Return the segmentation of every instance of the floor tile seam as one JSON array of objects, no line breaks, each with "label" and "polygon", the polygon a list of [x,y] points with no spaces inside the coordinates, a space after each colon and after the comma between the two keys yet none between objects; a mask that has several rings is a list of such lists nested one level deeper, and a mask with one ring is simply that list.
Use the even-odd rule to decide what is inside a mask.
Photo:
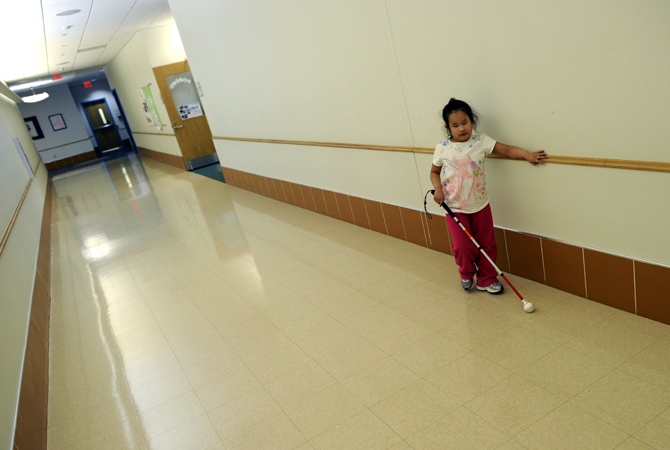
[{"label": "floor tile seam", "polygon": [[[632,376],[657,388],[661,389],[670,393],[670,387],[665,386],[661,386],[655,382],[653,382],[647,379],[643,378],[638,375],[636,370],[635,373],[624,368],[623,367],[627,362],[631,362],[628,360],[620,366],[619,366],[614,369],[617,369],[623,372],[628,375]],[[667,375],[670,376],[670,373]]]},{"label": "floor tile seam", "polygon": [[[311,444],[315,440],[348,421],[353,419],[367,412],[373,415],[378,419],[396,435],[402,442],[406,442],[395,430],[373,412],[370,407],[368,407],[363,404],[364,408],[361,412],[354,414],[354,415],[343,420],[332,427],[322,432],[307,441]],[[393,447],[388,447],[383,450],[388,450]],[[392,446],[398,445],[397,443]],[[357,399],[359,402],[361,401]]]},{"label": "floor tile seam", "polygon": [[[511,328],[502,333],[491,338],[481,343],[474,345],[462,343],[452,338],[446,334],[446,329],[465,318],[463,316],[445,327],[441,328],[435,331],[465,347],[474,352],[478,349],[488,345],[494,340],[511,330]],[[471,315],[474,313],[470,313],[466,317]]]},{"label": "floor tile seam", "polygon": [[[85,441],[89,438],[102,434],[100,430],[96,431],[94,430],[90,430],[90,426],[85,426],[86,430],[84,434],[79,434],[72,430],[69,425],[63,422],[53,425],[47,426],[47,433],[49,429],[50,430],[62,429],[66,429],[65,436],[64,441],[71,442],[74,438]],[[125,419],[117,419],[112,425],[122,425],[135,419],[131,418],[127,418]],[[142,433],[142,442],[146,444],[146,439]],[[142,429],[139,423],[139,419],[135,418],[138,424],[138,428]],[[104,428],[109,430],[109,427]],[[103,428],[102,432],[104,432]]]},{"label": "floor tile seam", "polygon": [[[396,430],[381,417],[371,409],[395,395],[394,394],[389,397],[376,403],[367,409],[373,414],[395,433],[397,436],[411,448],[413,448],[407,440],[412,437],[420,433],[429,428],[439,421],[458,409],[464,407],[459,401],[455,401],[458,405],[457,407],[441,415],[436,419],[432,421],[427,425],[420,428],[405,438],[401,436]],[[450,398],[447,394],[444,394]]]},{"label": "floor tile seam", "polygon": [[[663,340],[669,334],[665,334],[661,336],[653,335],[655,334],[648,333],[627,325],[619,323],[611,319],[614,316],[609,316],[603,320],[608,323],[622,327],[630,331],[644,335],[656,339],[649,346],[653,345]],[[670,329],[669,332],[670,334]]]},{"label": "floor tile seam", "polygon": [[[367,337],[380,331],[389,326],[387,323],[378,328],[374,329],[373,331],[366,334],[362,335],[351,327],[344,323],[340,322],[344,326],[362,338],[367,340]],[[403,316],[397,319],[392,319],[391,327],[402,321],[406,319],[413,320],[408,316],[403,313],[392,308],[384,304],[384,306],[389,308]],[[349,317],[348,319],[351,319],[379,305],[374,305],[364,310]],[[370,344],[374,345],[371,341]]]},{"label": "floor tile seam", "polygon": [[[335,320],[339,323],[346,327],[346,326],[339,318],[325,310],[325,309],[316,304],[309,299],[304,297],[300,294],[299,294],[303,300],[308,302],[325,314],[326,314],[330,317]],[[350,318],[367,310],[377,305],[372,305],[350,316],[345,318]],[[333,300],[326,303],[329,305],[338,303],[337,300]],[[374,301],[378,304],[381,302]],[[370,299],[373,300],[375,299]]]},{"label": "floor tile seam", "polygon": [[[472,403],[477,397],[462,405],[466,409],[470,412],[475,415],[506,436],[512,440],[517,436],[532,427],[539,422],[563,406],[568,402],[550,393],[554,397],[558,398],[562,401],[558,406],[554,407],[548,412],[532,422],[513,435],[508,434],[508,433],[478,414],[473,410],[467,406],[468,403]],[[535,386],[547,392],[549,392],[538,386]]]},{"label": "floor tile seam", "polygon": [[[292,424],[298,432],[302,435],[304,441],[296,446],[298,447],[304,443],[309,442],[304,435],[300,429],[298,428],[290,417],[280,406],[280,411],[279,411],[266,415],[259,420],[248,426],[252,428],[262,423],[272,419],[279,416],[283,414]],[[247,434],[249,430],[235,432],[228,436],[224,438],[219,432],[213,424],[213,423],[210,417],[210,422],[215,430],[220,441],[222,445],[226,448],[225,442],[237,437]]]},{"label": "floor tile seam", "polygon": [[[275,403],[280,410],[280,413],[271,414],[270,417],[283,413],[291,422],[296,429],[302,435],[306,442],[310,441],[304,434],[302,430],[298,426],[285,409],[272,394],[269,390],[267,386],[269,383],[264,384],[251,369],[247,367],[247,368],[258,382],[261,387]],[[336,384],[340,385],[346,389],[332,374],[320,365],[317,361],[312,358],[312,362],[316,364],[336,381],[336,383],[322,388],[312,394],[309,398],[311,398],[323,392]],[[300,367],[296,367],[295,370],[282,374],[282,376],[272,380],[271,382],[282,378],[300,369]],[[305,444],[303,442],[297,446]],[[222,443],[224,438],[220,437],[222,441]],[[241,432],[236,434],[234,435],[241,434]],[[336,426],[340,424],[339,422]]]},{"label": "floor tile seam", "polygon": [[[474,412],[469,409],[463,404],[457,401],[456,401],[459,405],[459,406],[445,414],[428,425],[422,428],[416,432],[407,437],[407,441],[408,440],[413,437],[418,435],[437,423],[439,421],[443,419],[450,414],[455,412],[459,410],[459,409],[463,409],[471,413],[481,420],[483,421],[502,434],[508,438],[506,442],[514,439],[508,435],[503,431],[499,429]],[[496,448],[500,448],[504,444]],[[410,447],[412,446],[407,442]]]},{"label": "floor tile seam", "polygon": [[[604,365],[608,367],[608,371],[590,384],[581,389],[578,393],[574,394],[564,391],[563,392],[571,396],[571,397],[568,401],[572,400],[579,395],[604,378],[608,376],[613,372],[617,370],[617,367],[609,365],[587,355],[584,355],[580,353],[580,355],[593,361],[600,364]],[[560,346],[527,366],[514,373],[515,374],[523,378],[527,381],[540,388],[546,391],[546,389],[538,385],[530,379],[523,375],[521,372],[542,360],[548,357],[553,353],[564,347]],[[570,351],[576,351],[568,347],[564,348]],[[552,393],[552,395],[558,396]]]},{"label": "floor tile seam", "polygon": [[578,409],[582,412],[592,417],[592,418],[613,428],[620,432],[625,434],[628,438],[632,437],[648,424],[649,422],[645,424],[639,428],[632,434],[630,434],[619,426],[618,424],[614,424],[607,421],[603,419],[584,409],[578,405],[574,403],[574,397],[567,402],[569,405]]},{"label": "floor tile seam", "polygon": [[[374,405],[366,408],[372,414],[392,431],[401,441],[405,443],[411,448],[412,448],[405,438],[404,438],[395,430],[393,426],[385,421],[385,420],[372,410],[373,407],[386,400],[382,400]],[[442,415],[438,418],[433,421],[425,427],[421,428],[421,431],[430,426],[448,414],[448,413]],[[415,435],[416,433],[411,434],[408,438]],[[393,446],[397,446],[399,444],[393,444]],[[388,447],[391,448],[393,447]]]},{"label": "floor tile seam", "polygon": [[[502,366],[484,355],[477,352],[477,349],[472,350],[474,353],[490,362],[495,364],[510,372],[514,375],[522,376],[525,379],[520,373],[521,372],[545,358],[549,357],[553,353],[564,347],[570,351],[577,351],[560,344],[558,344],[559,346],[537,359],[516,370],[512,370]],[[617,368],[587,355],[577,352],[578,353],[583,356],[604,365],[608,366],[611,370],[607,373],[582,390],[580,393],[587,389],[594,384],[612,372],[617,369]],[[526,380],[536,386],[546,391],[545,389],[530,380]],[[482,348],[484,346],[480,346],[477,348]],[[579,394],[575,394],[574,397]]]},{"label": "floor tile seam", "polygon": [[287,338],[290,342],[271,352],[247,361],[245,361],[236,349],[244,345],[254,339],[265,335],[274,332],[275,330],[262,333],[244,342],[231,347],[233,351],[237,356],[244,364],[248,368],[248,364],[256,362],[274,354],[293,344],[295,345],[295,342],[293,341],[280,330],[275,326],[276,331],[280,332],[283,336]]},{"label": "floor tile seam", "polygon": [[[625,364],[630,361],[652,345],[659,341],[658,340],[632,355],[633,356],[628,357],[622,362],[615,365],[601,360],[585,353],[577,349],[568,346],[568,344],[574,341],[585,333],[580,333],[582,334],[576,336],[565,342],[561,345],[584,356],[594,359],[599,362],[615,368],[619,369]],[[593,346],[588,347],[593,349]]]},{"label": "floor tile seam", "polygon": [[[667,339],[670,335],[670,325],[662,324],[664,323],[653,321],[661,325],[666,325],[667,330],[662,334],[657,335],[642,330],[635,327],[626,325],[612,320],[613,316],[609,316],[606,320],[618,325],[622,326],[628,329],[656,338],[660,341]],[[624,311],[620,312],[627,314],[631,314]],[[640,316],[633,316],[636,317],[642,317]],[[647,319],[650,320],[652,319]]]},{"label": "floor tile seam", "polygon": [[[617,371],[621,372],[626,375],[633,377],[642,382],[650,385],[656,388],[666,392],[670,394],[670,389],[666,387],[662,386],[658,386],[658,385],[648,380],[641,377],[635,373],[631,373],[623,369],[622,366],[616,366],[612,372]],[[670,408],[670,401],[667,406]]]},{"label": "floor tile seam", "polygon": [[[504,371],[509,373],[509,375],[505,377],[476,396],[463,403],[462,402],[445,391],[439,386],[433,383],[432,384],[430,380],[426,379],[431,376],[437,372],[449,366],[454,364],[458,361],[475,352],[471,351],[465,354],[454,360],[445,366],[429,374],[422,378],[427,382],[463,406],[468,403],[485,394],[497,386],[510,378],[516,374],[494,362],[484,358],[489,362],[497,366]],[[480,354],[476,356],[481,357]]]},{"label": "floor tile seam", "polygon": [[[186,378],[188,382],[190,387],[190,391],[179,395],[185,395],[189,393],[189,392],[193,392],[193,394],[198,401],[203,413],[206,414],[210,424],[214,428],[223,446],[223,440],[216,429],[210,415],[210,411],[207,410],[203,404],[201,399],[197,392],[192,380],[187,374],[185,367],[181,361],[177,357],[174,349],[171,343],[168,341],[167,343],[170,347],[172,351],[172,354],[175,358],[181,370]],[[158,435],[154,436],[151,440],[153,440],[168,433],[181,426],[185,424],[190,422],[190,420],[180,424]],[[166,403],[175,399],[177,397],[172,397],[172,398],[153,406],[150,409],[156,408]],[[150,440],[147,440],[144,434],[144,429],[140,426],[146,445]],[[176,372],[175,371],[155,381],[165,380],[164,379]],[[215,356],[224,352],[222,351],[209,357]],[[138,416],[138,420],[140,424],[141,423]],[[137,410],[137,406],[135,406],[136,412]],[[135,402],[134,397],[132,402]]]},{"label": "floor tile seam", "polygon": [[670,412],[670,406],[655,416],[645,424],[639,429],[634,432],[631,436],[632,437],[648,445],[653,448],[655,448],[650,444],[644,441],[642,437],[638,437],[638,435],[642,430],[648,426],[657,419],[663,415],[667,412]]},{"label": "floor tile seam", "polygon": [[[527,447],[523,445],[514,438],[510,438],[510,439],[497,448],[500,449],[504,446],[511,442],[515,444],[524,450],[529,450],[528,447]],[[613,450],[617,450],[615,449],[610,449]],[[515,435],[518,436],[518,435],[519,434]]]},{"label": "floor tile seam", "polygon": [[[341,347],[337,349],[327,353],[321,355],[318,359],[312,358],[316,364],[317,364],[340,384],[346,388],[343,383],[346,380],[368,369],[374,365],[379,363],[385,359],[392,356],[386,352],[370,342],[362,338],[366,342],[373,346],[380,351],[386,355],[382,360],[374,362],[370,365],[351,374],[350,374],[345,378],[341,380],[338,377],[325,367],[324,368],[323,364],[319,361],[324,359],[324,358],[344,349],[346,347]],[[355,395],[347,389],[348,392],[360,401]],[[347,346],[353,345],[352,343]]]}]

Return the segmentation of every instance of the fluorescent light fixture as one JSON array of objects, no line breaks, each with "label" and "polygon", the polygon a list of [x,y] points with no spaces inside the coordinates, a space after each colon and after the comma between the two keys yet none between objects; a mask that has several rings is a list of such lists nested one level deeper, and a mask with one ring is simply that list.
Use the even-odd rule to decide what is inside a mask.
[{"label": "fluorescent light fixture", "polygon": [[47,92],[43,92],[43,93],[31,95],[32,96],[22,97],[22,100],[26,103],[35,103],[44,100],[50,96]]},{"label": "fluorescent light fixture", "polygon": [[81,53],[89,51],[97,50],[106,48],[107,45],[101,45],[99,46],[91,47],[83,49],[79,49],[77,53]]},{"label": "fluorescent light fixture", "polygon": [[11,91],[18,91],[30,88],[39,87],[51,83],[55,80],[49,79],[45,80],[40,80],[22,84],[18,85],[10,86]]},{"label": "fluorescent light fixture", "polygon": [[67,10],[56,14],[56,16],[66,16],[75,14],[80,12],[82,10],[78,9],[73,9],[71,10]]}]

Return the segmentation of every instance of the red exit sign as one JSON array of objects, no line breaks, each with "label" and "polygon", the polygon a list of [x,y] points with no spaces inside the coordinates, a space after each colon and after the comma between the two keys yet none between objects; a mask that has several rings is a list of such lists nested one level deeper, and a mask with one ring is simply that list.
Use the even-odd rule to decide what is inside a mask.
[{"label": "red exit sign", "polygon": [[59,73],[52,75],[52,78],[55,82],[56,80],[60,80],[62,79],[62,75]]},{"label": "red exit sign", "polygon": [[91,88],[92,86],[92,82],[90,81],[85,81],[83,84],[85,88]]}]

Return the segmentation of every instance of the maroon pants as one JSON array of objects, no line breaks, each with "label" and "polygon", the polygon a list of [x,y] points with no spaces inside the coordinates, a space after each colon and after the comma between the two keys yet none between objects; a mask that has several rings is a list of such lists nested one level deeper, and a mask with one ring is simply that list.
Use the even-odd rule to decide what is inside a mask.
[{"label": "maroon pants", "polygon": [[[452,249],[462,279],[471,279],[476,275],[478,287],[487,287],[496,281],[497,271],[489,262],[455,221],[448,214],[446,218],[452,239]],[[472,214],[455,213],[460,222],[472,235],[494,263],[497,257],[497,251],[491,209],[489,204],[483,210]]]}]

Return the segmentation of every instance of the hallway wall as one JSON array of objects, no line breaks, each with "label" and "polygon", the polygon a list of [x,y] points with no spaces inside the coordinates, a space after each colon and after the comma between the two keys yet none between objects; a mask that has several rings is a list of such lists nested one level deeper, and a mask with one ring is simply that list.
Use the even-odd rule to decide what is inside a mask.
[{"label": "hallway wall", "polygon": [[[174,25],[147,29],[137,32],[124,48],[110,63],[105,66],[105,72],[111,88],[115,88],[122,103],[137,146],[157,152],[172,155],[181,156],[181,151],[179,147],[164,103],[161,97],[152,68],[172,63],[185,59],[185,54]],[[160,131],[148,122],[138,94],[138,90],[149,84],[161,121],[165,125]]]},{"label": "hallway wall", "polygon": [[[3,196],[0,206],[0,233],[8,238],[0,254],[0,440],[0,449],[11,449],[18,405],[18,396],[21,382],[29,325],[29,318],[36,272],[37,256],[41,232],[43,210],[46,193],[47,173],[45,166],[41,163],[37,150],[26,128],[20,111],[14,102],[0,95],[0,190]],[[14,146],[13,138],[18,138],[36,175],[31,181]],[[11,233],[7,235],[8,226],[13,223]]]},{"label": "hallway wall", "polygon": [[[35,116],[44,135],[43,139],[33,141],[44,163],[49,163],[94,151],[94,146],[90,141],[70,89],[66,83],[54,86],[46,86],[39,89],[49,93],[49,98],[37,103],[23,103],[18,106],[24,118]],[[55,114],[62,114],[66,127],[65,129],[54,131],[48,117]]]},{"label": "hallway wall", "polygon": [[[223,167],[421,210],[424,192],[429,188],[430,154],[411,152],[411,148],[428,149],[444,138],[440,110],[451,96],[471,102],[482,118],[480,130],[503,142],[532,150],[544,149],[551,155],[670,162],[667,150],[670,91],[664,78],[670,62],[658,56],[670,53],[670,4],[660,1],[637,3],[627,0],[606,7],[598,1],[533,2],[480,0],[464,3],[396,0],[324,2],[289,1],[269,4],[260,0],[222,2],[169,1],[195,77],[202,82],[205,106]],[[549,164],[539,168],[518,161],[489,160],[487,174],[496,225],[607,252],[670,266],[670,239],[661,224],[670,222],[670,205],[661,194],[670,190],[669,173]],[[232,141],[215,137],[407,147],[406,152]]]}]

